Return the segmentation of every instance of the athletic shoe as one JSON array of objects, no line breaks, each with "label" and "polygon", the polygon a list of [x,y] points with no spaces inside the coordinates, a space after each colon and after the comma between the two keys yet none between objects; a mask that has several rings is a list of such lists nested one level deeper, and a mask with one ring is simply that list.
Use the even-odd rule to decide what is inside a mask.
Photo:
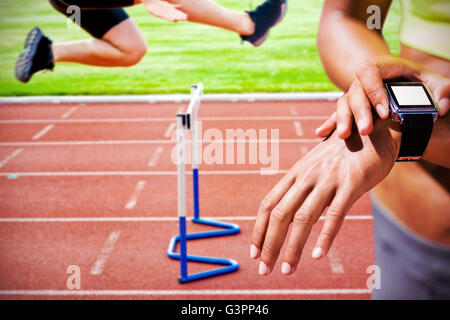
[{"label": "athletic shoe", "polygon": [[279,23],[283,18],[286,12],[287,6],[287,0],[267,0],[259,6],[254,10],[250,11],[246,11],[249,15],[255,25],[255,31],[252,35],[248,36],[241,36],[241,40],[250,42],[254,46],[260,46],[265,40],[269,34],[270,29]]},{"label": "athletic shoe", "polygon": [[52,41],[46,36],[42,32],[39,27],[34,27],[29,33],[25,41],[25,47],[21,54],[20,54],[15,66],[15,72],[17,79],[25,83],[27,83],[31,78],[33,74],[42,70],[53,70],[54,66],[53,59],[53,55],[51,47]]}]

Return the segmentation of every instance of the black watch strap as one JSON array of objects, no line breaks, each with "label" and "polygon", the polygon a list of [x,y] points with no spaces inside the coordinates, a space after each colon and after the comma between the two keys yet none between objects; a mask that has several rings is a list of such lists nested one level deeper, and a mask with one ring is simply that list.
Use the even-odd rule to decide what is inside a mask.
[{"label": "black watch strap", "polygon": [[432,133],[434,122],[433,114],[414,114],[410,115],[404,114],[403,121],[401,128],[402,134],[401,145],[397,161],[410,161],[417,160],[421,158],[429,142]]}]

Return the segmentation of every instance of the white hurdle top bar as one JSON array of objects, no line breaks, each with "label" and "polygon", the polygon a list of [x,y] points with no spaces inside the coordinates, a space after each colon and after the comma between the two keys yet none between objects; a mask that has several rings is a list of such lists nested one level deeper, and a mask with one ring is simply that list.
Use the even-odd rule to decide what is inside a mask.
[{"label": "white hurdle top bar", "polygon": [[198,83],[200,84],[191,86],[191,99],[186,113],[177,113],[177,140],[178,174],[178,211],[179,217],[186,217],[186,190],[185,167],[185,134],[184,129],[186,128],[192,132],[192,167],[194,170],[198,168],[198,140],[197,123],[198,111],[203,93],[203,83]]}]

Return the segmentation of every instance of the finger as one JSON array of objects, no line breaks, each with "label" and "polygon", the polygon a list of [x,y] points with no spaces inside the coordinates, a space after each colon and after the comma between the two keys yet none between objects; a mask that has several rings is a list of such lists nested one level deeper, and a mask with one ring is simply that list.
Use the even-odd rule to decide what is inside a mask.
[{"label": "finger", "polygon": [[337,134],[340,139],[344,139],[348,138],[351,134],[352,122],[352,115],[347,99],[349,95],[346,94],[338,100],[337,105],[336,117],[337,123]]},{"label": "finger", "polygon": [[168,11],[170,11],[170,15],[174,20],[178,20],[185,19],[187,18],[187,14],[177,9],[176,6],[171,6]]},{"label": "finger", "polygon": [[175,14],[174,12],[175,19],[178,21],[183,21],[187,20],[188,15],[183,12],[178,10],[177,10]]},{"label": "finger", "polygon": [[370,63],[366,63],[360,66],[356,72],[356,77],[364,90],[371,104],[375,109],[378,115],[382,119],[387,119],[389,112],[389,101],[385,92],[384,84],[383,83],[383,79],[380,74],[379,67],[375,64]]},{"label": "finger", "polygon": [[313,225],[318,219],[325,208],[331,201],[334,194],[334,190],[330,188],[317,188],[312,192],[310,193],[308,197],[300,208],[295,214],[293,221],[289,240],[284,255],[282,267],[282,274],[291,274],[296,270],[304,247]]},{"label": "finger", "polygon": [[450,80],[439,75],[431,73],[427,73],[423,72],[419,77],[422,82],[426,83],[427,87],[433,92],[433,96],[439,107],[439,116],[443,116],[447,113],[450,108]]},{"label": "finger", "polygon": [[322,125],[315,130],[315,134],[320,137],[322,137],[324,138],[331,134],[336,128],[336,112],[334,112]]},{"label": "finger", "polygon": [[262,201],[259,208],[256,219],[255,225],[253,230],[251,243],[250,254],[251,258],[258,258],[264,241],[271,211],[275,207],[285,194],[295,182],[295,177],[288,174],[281,179],[265,197]]},{"label": "finger", "polygon": [[295,183],[289,190],[278,204],[275,206],[270,215],[269,223],[261,254],[261,258],[259,272],[262,275],[266,275],[270,273],[273,268],[285,239],[289,226],[295,213],[306,197],[308,188],[304,183]]},{"label": "finger", "polygon": [[327,254],[344,220],[345,215],[348,210],[353,202],[349,196],[348,197],[349,192],[338,192],[330,205],[329,209],[327,211],[324,224],[322,228],[312,254],[312,258],[317,259],[321,258]]},{"label": "finger", "polygon": [[369,101],[361,85],[358,81],[354,81],[349,91],[347,101],[356,123],[358,130],[361,135],[367,135],[371,133],[373,128],[373,123],[371,111],[371,106]]},{"label": "finger", "polygon": [[443,98],[438,101],[439,108],[439,116],[443,117],[443,115],[444,117],[449,110],[450,108],[450,99],[448,98]]}]

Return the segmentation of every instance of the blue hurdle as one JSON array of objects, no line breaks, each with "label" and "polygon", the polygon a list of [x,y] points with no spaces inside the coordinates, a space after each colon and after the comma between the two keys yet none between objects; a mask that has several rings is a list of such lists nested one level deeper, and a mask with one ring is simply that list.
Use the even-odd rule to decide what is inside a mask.
[{"label": "blue hurdle", "polygon": [[[238,270],[239,266],[236,261],[229,259],[190,255],[187,254],[187,240],[201,239],[232,235],[240,232],[240,228],[237,224],[232,224],[200,218],[199,201],[198,143],[198,111],[203,91],[203,85],[200,83],[191,87],[191,100],[188,109],[185,113],[177,113],[177,143],[178,177],[178,204],[179,226],[179,234],[171,238],[167,252],[168,255],[171,259],[180,260],[180,272],[179,283],[185,283],[229,273],[233,272]],[[194,216],[191,222],[216,227],[223,229],[214,231],[186,234],[186,190],[185,167],[185,138],[184,129],[191,130],[192,148],[192,164]],[[206,271],[194,274],[188,274],[188,261],[225,266],[220,268]],[[175,249],[178,242],[180,245],[180,252],[176,254]]]}]

